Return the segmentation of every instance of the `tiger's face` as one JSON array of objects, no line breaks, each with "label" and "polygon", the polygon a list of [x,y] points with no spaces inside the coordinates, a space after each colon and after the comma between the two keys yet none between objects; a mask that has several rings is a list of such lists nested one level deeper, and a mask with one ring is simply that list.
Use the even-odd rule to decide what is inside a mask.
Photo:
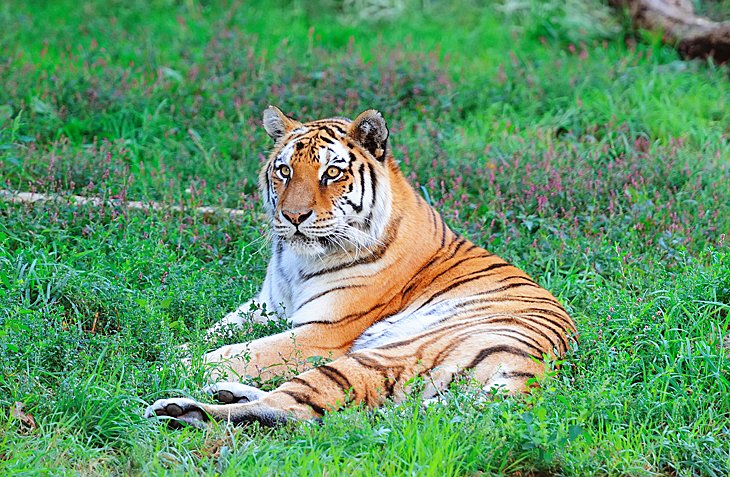
[{"label": "tiger's face", "polygon": [[388,132],[385,122],[380,113],[372,110],[364,112],[354,122],[344,118],[327,119],[303,124],[286,116],[278,108],[270,107],[264,112],[264,126],[276,144],[260,175],[260,187],[271,222],[274,235],[299,255],[320,255],[340,252],[349,254],[379,244],[390,214],[390,195],[386,147]]}]

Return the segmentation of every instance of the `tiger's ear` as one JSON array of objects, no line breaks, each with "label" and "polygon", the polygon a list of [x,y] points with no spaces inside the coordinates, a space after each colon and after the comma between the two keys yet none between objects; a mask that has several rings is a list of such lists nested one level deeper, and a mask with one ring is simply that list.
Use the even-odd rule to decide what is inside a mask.
[{"label": "tiger's ear", "polygon": [[386,159],[386,146],[389,133],[386,123],[381,113],[375,110],[367,110],[359,115],[351,124],[347,135],[353,139],[372,154],[377,160],[382,161]]},{"label": "tiger's ear", "polygon": [[279,141],[284,135],[302,125],[301,123],[287,116],[280,110],[276,107],[271,105],[263,112],[263,124],[266,131],[270,137],[276,141]]}]

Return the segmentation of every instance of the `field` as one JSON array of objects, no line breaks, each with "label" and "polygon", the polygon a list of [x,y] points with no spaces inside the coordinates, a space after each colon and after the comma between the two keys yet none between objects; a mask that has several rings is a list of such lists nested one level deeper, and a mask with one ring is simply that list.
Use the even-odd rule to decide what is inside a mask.
[{"label": "field", "polygon": [[[365,12],[341,2],[143,0],[92,2],[10,0],[0,6],[0,190],[60,194],[65,200],[32,204],[0,203],[0,475],[537,475],[727,476],[730,466],[730,71],[709,62],[684,62],[652,34],[629,32],[595,2],[392,2],[406,7]],[[258,198],[256,172],[271,143],[260,125],[261,111],[270,103],[304,120],[379,108],[390,124],[393,151],[411,180],[457,231],[526,270],[562,301],[580,327],[580,342],[554,374],[529,395],[480,402],[468,386],[451,391],[445,404],[423,408],[417,397],[374,411],[352,409],[326,415],[322,423],[305,423],[272,430],[255,426],[173,430],[140,417],[146,405],[159,397],[186,395],[201,398],[206,376],[197,360],[189,370],[180,363],[179,344],[188,343],[196,356],[205,352],[202,331],[257,291],[269,256],[265,222]],[[137,210],[124,206],[125,199],[183,206],[183,210]],[[244,209],[243,215],[196,213],[197,205]],[[68,194],[119,200],[96,207],[75,203]],[[233,338],[244,341],[282,328],[274,322]]]}]

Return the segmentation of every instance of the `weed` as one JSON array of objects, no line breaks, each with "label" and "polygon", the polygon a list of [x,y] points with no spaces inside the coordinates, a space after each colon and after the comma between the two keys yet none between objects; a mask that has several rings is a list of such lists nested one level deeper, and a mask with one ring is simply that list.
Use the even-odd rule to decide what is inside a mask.
[{"label": "weed", "polygon": [[[502,9],[473,2],[385,2],[388,9],[375,16],[355,9],[373,2],[131,2],[50,2],[42,8],[18,0],[0,5],[0,186],[5,189],[95,196],[119,201],[94,208],[66,201],[19,205],[0,201],[0,474],[406,475],[727,475],[730,470],[730,367],[728,356],[730,293],[730,156],[727,70],[711,64],[681,61],[672,49],[628,39],[597,9],[572,10],[558,2],[500,2]],[[213,424],[209,429],[172,431],[140,418],[144,404],[171,392],[201,398],[206,370],[194,360],[191,369],[182,364],[179,345],[186,342],[195,358],[216,345],[251,339],[284,329],[282,321],[235,331],[217,343],[207,343],[203,330],[255,294],[263,278],[269,252],[255,175],[270,143],[258,124],[262,108],[271,103],[302,119],[355,114],[372,107],[382,110],[390,125],[393,151],[411,180],[456,230],[521,267],[560,298],[579,324],[579,346],[529,395],[505,398],[498,390],[488,400],[464,383],[444,394],[443,405],[423,406],[417,396],[373,411],[354,407],[326,415],[321,423],[303,423],[275,430]],[[242,217],[199,216],[190,209],[204,204],[245,209]],[[126,210],[123,200],[152,200],[183,206],[182,210]],[[13,415],[16,403],[35,420],[35,429]]]}]

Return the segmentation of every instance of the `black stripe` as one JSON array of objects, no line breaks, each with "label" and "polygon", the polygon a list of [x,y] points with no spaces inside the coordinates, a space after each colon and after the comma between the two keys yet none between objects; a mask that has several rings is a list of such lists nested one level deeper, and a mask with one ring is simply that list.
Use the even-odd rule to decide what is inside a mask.
[{"label": "black stripe", "polygon": [[373,224],[372,223],[372,219],[374,214],[374,210],[372,207],[365,219],[365,223],[368,231],[371,230]]},{"label": "black stripe", "polygon": [[[532,322],[537,325],[539,325],[552,331],[558,336],[561,342],[564,346],[563,352],[565,352],[569,349],[569,345],[564,329],[559,327],[556,329],[549,325],[559,326],[552,321],[545,317],[541,315],[535,314],[528,314],[523,316],[532,318]],[[548,323],[543,322],[536,320],[544,320]],[[557,346],[558,350],[561,349]]]},{"label": "black stripe", "polygon": [[341,127],[337,124],[333,123],[330,123],[330,126],[335,129],[339,132],[343,134],[343,135],[346,134],[346,130]]},{"label": "black stripe", "polygon": [[[532,344],[526,339],[521,338],[523,337],[527,338],[531,340],[532,338],[518,332],[518,331],[510,329],[498,330],[490,330],[488,329],[484,331],[488,332],[487,333],[512,339],[521,343],[540,355],[547,352],[547,351],[538,346]],[[521,335],[522,337],[517,337],[508,333],[513,333]]]},{"label": "black stripe", "polygon": [[[323,125],[319,127],[320,130],[325,132],[334,138],[338,136],[332,131],[333,130],[329,127]],[[330,125],[336,128],[337,127],[331,124]],[[320,138],[323,138],[321,137],[323,136],[319,135]]]},{"label": "black stripe", "polygon": [[[469,253],[475,249],[481,248],[474,244],[471,244],[471,245],[468,249],[463,252],[465,253]],[[491,253],[484,250],[488,257],[494,256],[495,255]]]},{"label": "black stripe", "polygon": [[562,310],[562,309],[556,301],[552,299],[543,297],[536,297],[520,295],[512,295],[500,297],[487,297],[481,296],[482,293],[472,295],[471,298],[456,305],[458,308],[462,309],[474,304],[490,302],[490,303],[497,302],[502,302],[513,301],[519,303],[528,303],[553,305]]},{"label": "black stripe", "polygon": [[329,165],[344,165],[345,167],[349,167],[349,161],[346,159],[337,155],[336,151],[333,150],[329,148],[326,149],[333,154],[335,158],[330,160]]},{"label": "black stripe", "polygon": [[348,378],[340,371],[329,365],[324,365],[316,368],[314,371],[317,371],[325,375],[325,376],[336,384],[344,391],[354,390],[354,389]]},{"label": "black stripe", "polygon": [[[484,317],[487,324],[500,323],[511,324],[525,328],[541,336],[554,348],[560,349],[559,342],[563,340],[562,334],[550,327],[546,326],[544,327],[557,336],[560,341],[556,342],[547,334],[535,325],[543,325],[540,323],[536,323],[527,317],[515,315],[511,316],[498,313],[492,317],[488,316]],[[477,310],[474,318],[478,318],[481,311]]]},{"label": "black stripe", "polygon": [[347,215],[347,213],[339,203],[335,203],[334,205],[343,213],[341,214]]},{"label": "black stripe", "polygon": [[[432,369],[440,365],[444,361],[445,361],[454,349],[460,347],[465,339],[469,339],[479,335],[488,335],[492,333],[494,329],[483,327],[483,324],[470,324],[470,326],[466,327],[464,331],[459,333],[458,332],[452,333],[450,335],[451,344],[446,348],[442,349],[434,359],[431,366]],[[463,372],[469,369],[467,368],[463,368]],[[468,329],[476,327],[476,329]]]},{"label": "black stripe", "polygon": [[319,293],[309,298],[305,301],[300,304],[293,312],[294,313],[298,311],[305,306],[311,302],[316,300],[330,293],[342,290],[356,288],[360,288],[364,286],[360,284],[355,284],[351,285],[346,285],[335,287],[325,291]]},{"label": "black stripe", "polygon": [[[296,146],[297,150],[301,149],[304,145],[303,142],[301,143],[299,141],[305,138],[310,139],[306,142],[310,143],[312,139],[308,137],[311,136],[312,132],[311,130],[306,130],[304,131],[299,133],[293,136],[289,139],[288,143],[295,143],[295,148]],[[299,144],[302,144],[302,146],[299,146]]]},{"label": "black stripe", "polygon": [[[546,351],[541,343],[536,339],[528,334],[523,332],[522,330],[516,329],[514,327],[508,328],[493,328],[489,327],[488,330],[491,332],[503,332],[514,333],[518,335],[524,339],[529,341],[532,343],[530,346],[534,347],[541,353]],[[550,341],[546,336],[546,341],[550,342]]]},{"label": "black stripe", "polygon": [[[445,270],[434,276],[425,288],[430,285],[438,279],[445,274],[449,272],[461,264],[465,262],[470,260],[490,258],[487,256],[469,256],[459,260],[450,266]],[[510,265],[507,263],[501,263],[497,262],[490,265],[483,269],[480,269],[476,271],[464,276],[465,277],[474,276],[472,275],[481,274]]]},{"label": "black stripe", "polygon": [[570,329],[574,329],[574,325],[572,321],[566,314],[559,313],[548,309],[534,307],[521,310],[514,313],[523,313],[530,314],[535,313],[554,317],[558,319],[560,323],[567,325]]},{"label": "black stripe", "polygon": [[275,191],[271,180],[271,176],[273,169],[273,163],[270,163],[267,171],[265,175],[267,186],[268,187],[269,203],[273,209],[275,207]]},{"label": "black stripe", "polygon": [[354,203],[348,198],[344,198],[345,203],[347,203],[354,211],[358,213],[362,212],[362,205],[357,205]]},{"label": "black stripe", "polygon": [[431,369],[435,368],[441,364],[445,360],[446,360],[453,350],[461,345],[461,336],[452,336],[452,342],[445,348],[441,349],[439,353],[435,357],[432,363]]},{"label": "black stripe", "polygon": [[[373,393],[365,391],[363,398],[368,405],[376,404],[382,396],[386,398],[393,396],[396,384],[400,381],[402,375],[405,370],[404,366],[392,364],[384,365],[369,357],[362,354],[354,353],[347,356],[353,359],[361,366],[370,370],[374,370],[379,373],[383,381],[383,394],[377,395]],[[373,402],[374,397],[377,401]],[[388,374],[393,375],[388,377]]]},{"label": "black stripe", "polygon": [[365,176],[364,172],[365,168],[365,164],[361,163],[358,173],[360,177],[361,192],[360,203],[357,210],[358,213],[362,211],[364,203],[365,187]]},{"label": "black stripe", "polygon": [[278,391],[279,392],[286,394],[293,398],[298,404],[303,404],[308,406],[312,408],[317,414],[322,415],[325,413],[325,409],[322,407],[314,403],[306,396],[297,392],[284,390]]},{"label": "black stripe", "polygon": [[502,372],[501,375],[506,378],[534,378],[536,377],[535,373],[520,371],[513,371],[509,372]]},{"label": "black stripe", "polygon": [[480,325],[470,322],[465,323],[461,321],[459,322],[444,325],[425,330],[415,336],[378,346],[377,349],[387,350],[409,345],[416,341],[429,339],[428,341],[419,346],[419,349],[442,339],[442,335],[450,332],[454,333],[460,328],[473,328]]},{"label": "black stripe", "polygon": [[411,279],[401,292],[401,294],[404,298],[417,286],[422,285],[420,278],[421,273],[422,273],[430,267],[439,259],[443,262],[453,257],[456,253],[461,244],[459,244],[451,253],[448,258],[442,258],[443,249],[439,249],[431,256],[430,260],[420,267],[413,275]]},{"label": "black stripe", "polygon": [[375,170],[372,166],[368,165],[369,170],[370,174],[371,184],[372,195],[371,202],[371,206],[370,204],[371,209],[374,208],[376,200],[377,177]]},{"label": "black stripe", "polygon": [[357,353],[353,353],[347,356],[353,359],[359,363],[362,366],[369,369],[374,369],[380,372],[388,369],[388,366],[382,364],[372,358],[362,354]]},{"label": "black stripe", "polygon": [[[556,330],[548,326],[545,326],[532,320],[530,320],[526,317],[518,316],[510,319],[510,322],[516,322],[516,326],[520,326],[529,330],[543,337],[550,343],[551,347],[560,350],[560,344],[564,343],[563,334]],[[558,342],[554,341],[543,329],[546,329],[551,332],[558,338]],[[503,320],[495,320],[491,322],[500,322]]]},{"label": "black stripe", "polygon": [[394,394],[395,387],[401,380],[402,375],[405,370],[405,366],[392,366],[389,371],[390,371],[390,376],[385,376],[384,378],[385,392],[384,397],[389,398]]},{"label": "black stripe", "polygon": [[[489,311],[494,309],[494,304],[500,302],[530,303],[549,305],[554,306],[561,310],[564,310],[554,299],[542,297],[534,297],[522,295],[511,295],[494,297],[492,291],[488,292],[482,292],[475,294],[470,298],[454,305],[456,309],[465,311],[471,314],[475,314],[475,312]],[[437,301],[434,305],[450,300],[450,297],[442,301]],[[494,313],[504,313],[502,309],[497,309]],[[485,304],[487,306],[478,306]]]},{"label": "black stripe", "polygon": [[357,320],[387,306],[391,302],[389,301],[379,303],[373,306],[366,311],[353,313],[346,315],[336,321],[328,322],[326,323],[333,324],[337,324],[339,325],[349,323]]},{"label": "black stripe", "polygon": [[[565,340],[564,333],[544,323],[536,321],[533,316],[522,316],[518,315],[506,316],[498,313],[494,318],[488,318],[488,323],[511,323],[529,330],[545,338],[550,343],[552,347],[560,350],[559,344],[563,343],[567,351],[567,343]],[[542,329],[550,331],[558,338],[559,342],[553,341]]]},{"label": "black stripe", "polygon": [[435,210],[426,203],[427,207],[428,206],[431,217],[432,225],[435,233],[437,226],[437,222],[436,215],[437,217]]},{"label": "black stripe", "polygon": [[526,276],[527,275],[521,274],[523,275],[510,275],[502,278],[496,282],[494,283],[503,283],[513,279],[519,279],[526,280],[530,283],[534,285],[540,287],[533,280]]},{"label": "black stripe", "polygon": [[319,390],[307,382],[303,379],[299,377],[294,377],[288,382],[292,382],[300,384],[316,392],[319,392]]},{"label": "black stripe", "polygon": [[506,345],[498,345],[482,349],[479,353],[464,369],[471,369],[477,366],[491,355],[499,353],[505,353],[525,358],[529,358],[534,357],[538,359],[542,359],[542,356],[534,356],[514,347]]},{"label": "black stripe", "polygon": [[[450,245],[455,243],[457,244],[452,255],[452,257],[456,255],[456,254],[461,248],[463,246],[467,243],[468,243],[468,240],[461,236],[456,236],[454,240]],[[488,254],[489,257],[492,254]]]},{"label": "black stripe", "polygon": [[[489,335],[494,333],[494,329],[489,327],[483,326],[488,323],[475,324],[471,323],[461,323],[462,327],[464,331],[460,333],[456,329],[449,334],[449,339],[451,340],[451,344],[439,352],[433,360],[431,367],[432,369],[440,365],[445,360],[446,360],[454,349],[460,347],[464,339],[468,339],[473,338],[478,335]],[[542,355],[543,351],[539,349],[539,354]],[[509,332],[514,330],[508,329]],[[438,339],[431,341],[434,342],[438,340]],[[452,326],[454,328],[458,327]]]},{"label": "black stripe", "polygon": [[306,325],[314,324],[336,326],[341,326],[348,323],[355,321],[369,314],[374,312],[380,308],[383,308],[387,306],[389,302],[384,302],[375,305],[368,310],[363,312],[358,312],[349,314],[335,321],[325,321],[323,320],[309,321],[293,325],[293,328],[295,328]]},{"label": "black stripe", "polygon": [[[492,274],[491,273],[481,271],[471,274],[451,284],[433,295],[417,309],[423,308],[437,298],[466,283],[484,278]],[[521,286],[529,286],[536,287],[538,286],[531,283],[513,283],[481,293],[497,293]]]},{"label": "black stripe", "polygon": [[403,217],[399,216],[392,219],[388,227],[387,232],[382,244],[372,251],[372,253],[357,260],[306,274],[301,278],[308,280],[321,275],[332,273],[356,266],[372,263],[380,260],[397,236],[402,218]]}]

